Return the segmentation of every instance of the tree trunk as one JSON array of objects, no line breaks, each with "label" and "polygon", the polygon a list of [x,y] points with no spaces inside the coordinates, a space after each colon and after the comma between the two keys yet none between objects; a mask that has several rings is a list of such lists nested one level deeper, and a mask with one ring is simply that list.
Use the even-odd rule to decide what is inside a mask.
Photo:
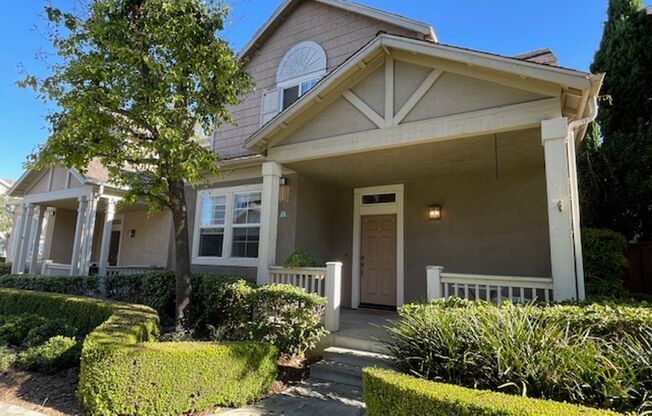
[{"label": "tree trunk", "polygon": [[170,196],[170,207],[172,212],[174,227],[175,241],[176,265],[175,269],[176,281],[176,296],[175,321],[177,330],[182,330],[188,327],[188,312],[192,290],[191,283],[188,220],[184,186],[183,181],[175,181],[169,184]]}]

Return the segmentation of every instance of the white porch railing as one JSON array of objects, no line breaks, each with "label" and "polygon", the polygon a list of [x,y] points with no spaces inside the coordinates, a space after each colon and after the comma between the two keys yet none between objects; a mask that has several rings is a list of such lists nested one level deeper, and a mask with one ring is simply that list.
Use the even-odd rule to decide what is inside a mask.
[{"label": "white porch railing", "polygon": [[315,267],[311,268],[286,268],[279,266],[269,266],[270,279],[270,283],[281,284],[287,284],[303,288],[310,293],[316,294],[320,296],[324,296],[324,284],[327,272],[327,267],[319,268]]},{"label": "white porch railing", "polygon": [[273,284],[287,284],[305,289],[306,291],[326,298],[326,306],[324,316],[324,327],[331,332],[339,331],[341,298],[341,275],[342,263],[338,262],[327,262],[325,268],[286,268],[279,266],[269,266],[269,273],[270,277],[269,282]]},{"label": "white porch railing", "polygon": [[53,263],[52,260],[44,260],[42,263],[42,267],[41,274],[48,276],[61,276],[70,274],[70,264],[65,264]]},{"label": "white porch railing", "polygon": [[501,276],[448,273],[443,272],[443,266],[427,266],[427,290],[428,300],[440,298],[447,298],[453,296],[471,300],[483,300],[500,303],[504,300],[515,302],[542,301],[549,302],[553,297],[553,278]]}]

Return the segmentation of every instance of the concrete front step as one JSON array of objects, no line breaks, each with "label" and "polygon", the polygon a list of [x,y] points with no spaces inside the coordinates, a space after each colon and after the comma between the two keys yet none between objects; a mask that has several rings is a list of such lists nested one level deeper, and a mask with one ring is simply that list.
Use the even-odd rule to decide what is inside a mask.
[{"label": "concrete front step", "polygon": [[389,357],[383,354],[373,352],[357,350],[339,347],[329,347],[324,350],[324,360],[312,365],[310,371],[310,378],[314,379],[327,381],[359,387],[362,386],[362,377],[361,372],[364,367],[376,366],[381,367],[389,367]]},{"label": "concrete front step", "polygon": [[375,352],[366,351],[337,347],[330,347],[324,350],[323,355],[324,359],[360,367],[379,366],[389,366],[390,357],[387,355]]},{"label": "concrete front step", "polygon": [[384,354],[388,352],[385,346],[380,341],[348,336],[338,335],[338,332],[327,336],[325,341],[327,343],[325,347],[338,347],[362,351],[366,351]]}]

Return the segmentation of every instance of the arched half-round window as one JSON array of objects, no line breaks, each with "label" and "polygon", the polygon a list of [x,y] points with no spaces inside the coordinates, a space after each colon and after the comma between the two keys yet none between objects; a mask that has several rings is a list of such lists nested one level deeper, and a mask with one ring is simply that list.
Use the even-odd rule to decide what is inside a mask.
[{"label": "arched half-round window", "polygon": [[277,85],[281,93],[281,110],[287,107],[312,88],[326,73],[326,66],[327,62],[325,50],[318,44],[312,41],[305,41],[296,45],[289,50],[282,59],[277,71]]}]

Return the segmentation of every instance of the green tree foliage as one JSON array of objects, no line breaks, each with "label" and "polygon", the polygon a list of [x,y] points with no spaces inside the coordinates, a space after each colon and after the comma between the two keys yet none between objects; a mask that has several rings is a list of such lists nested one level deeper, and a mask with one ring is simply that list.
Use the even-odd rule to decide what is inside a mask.
[{"label": "green tree foliage", "polygon": [[607,73],[601,93],[608,97],[602,101],[598,118],[600,134],[594,125],[592,132],[584,143],[579,158],[583,220],[585,226],[614,229],[630,239],[652,240],[652,17],[646,14],[641,0],[609,0],[608,17],[599,49],[595,55],[590,71]]},{"label": "green tree foliage", "polygon": [[57,63],[49,66],[51,75],[41,80],[28,75],[20,85],[33,87],[43,99],[57,103],[57,109],[47,116],[52,132],[46,145],[32,156],[35,168],[58,163],[84,171],[91,160],[98,159],[109,170],[111,181],[128,189],[124,203],[145,200],[154,209],[170,208],[174,223],[176,258],[177,324],[183,323],[191,292],[187,215],[184,185],[201,183],[206,174],[218,174],[216,154],[202,147],[193,136],[197,128],[209,129],[231,121],[228,106],[238,103],[253,84],[227,42],[219,37],[228,10],[223,3],[213,0],[92,0],[83,12],[70,13],[54,8],[46,8],[50,39],[58,55]]}]

